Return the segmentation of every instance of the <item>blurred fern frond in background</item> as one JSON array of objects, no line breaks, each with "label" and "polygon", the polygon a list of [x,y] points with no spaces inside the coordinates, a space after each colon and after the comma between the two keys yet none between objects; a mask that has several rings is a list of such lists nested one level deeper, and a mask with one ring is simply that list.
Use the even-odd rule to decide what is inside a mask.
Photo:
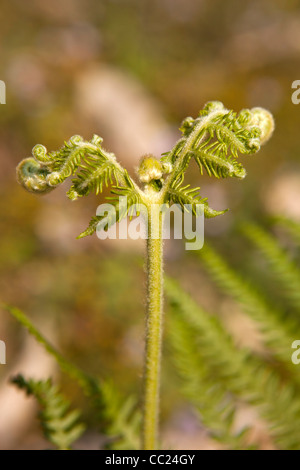
[{"label": "blurred fern frond in background", "polygon": [[12,383],[21,389],[25,391],[27,395],[31,395],[36,398],[42,410],[39,415],[42,427],[46,438],[59,450],[70,450],[72,445],[84,432],[85,426],[78,422],[81,413],[77,410],[69,411],[70,404],[59,392],[58,387],[52,384],[50,379],[44,381],[26,380],[21,374],[12,379]]},{"label": "blurred fern frond in background", "polygon": [[300,271],[298,267],[289,257],[285,251],[281,248],[276,239],[269,234],[257,225],[248,223],[242,226],[242,230],[246,236],[259,250],[268,263],[270,276],[273,278],[285,299],[292,308],[299,311],[300,307]]},{"label": "blurred fern frond in background", "polygon": [[[254,406],[259,415],[266,421],[270,437],[277,449],[299,449],[300,433],[300,407],[299,392],[300,384],[299,375],[296,365],[292,363],[292,342],[300,337],[298,309],[299,282],[300,270],[296,263],[289,257],[276,238],[260,227],[253,224],[244,224],[242,230],[260,251],[271,271],[271,277],[275,277],[281,287],[280,293],[287,302],[287,308],[282,311],[276,306],[273,298],[268,298],[262,294],[254,279],[245,280],[244,275],[229,265],[226,259],[207,244],[197,255],[205,269],[224,294],[235,301],[246,315],[250,316],[261,333],[263,345],[263,352],[255,351],[236,342],[221,316],[209,313],[195,302],[188,293],[184,291],[176,281],[170,278],[166,279],[166,291],[169,302],[169,340],[175,368],[181,378],[183,394],[196,409],[201,423],[208,428],[212,436],[231,448],[245,448],[247,444],[247,429],[239,434],[234,426],[236,411],[242,403]],[[287,231],[298,234],[296,224],[287,224]]]},{"label": "blurred fern frond in background", "polygon": [[[89,398],[91,407],[97,418],[101,432],[105,438],[104,445],[110,449],[137,449],[139,445],[139,436],[141,416],[136,407],[136,400],[132,396],[124,398],[111,380],[101,380],[96,377],[90,377],[75,365],[64,358],[33,325],[23,312],[18,309],[2,304],[2,308],[10,312],[17,321],[28,330],[31,335],[42,345],[49,354],[53,356],[62,371],[78,384],[85,396]],[[39,417],[45,434],[49,441],[60,449],[68,449],[73,442],[79,438],[84,429],[75,427],[65,428],[65,419],[69,423],[65,415],[68,407],[64,399],[57,393],[57,389],[50,380],[37,382],[33,380],[27,381],[20,375],[12,379],[13,383],[28,394],[35,396],[42,407],[43,411]],[[55,412],[55,406],[59,404],[59,408]],[[67,415],[69,418],[74,415]]]},{"label": "blurred fern frond in background", "polygon": [[[245,279],[245,275],[237,269],[207,243],[196,255],[205,271],[223,293],[238,305],[243,313],[251,318],[261,335],[262,348],[257,350],[243,344],[234,337],[221,315],[210,313],[202,307],[171,277],[165,278],[165,288],[169,306],[167,332],[171,353],[171,362],[180,380],[182,396],[194,407],[200,422],[209,432],[210,436],[226,448],[235,449],[252,449],[261,447],[260,439],[251,437],[253,423],[242,426],[237,425],[239,409],[243,406],[250,406],[264,422],[270,441],[275,448],[287,450],[299,450],[300,432],[300,382],[297,367],[291,361],[293,340],[300,338],[297,296],[300,269],[274,235],[257,225],[248,223],[242,225],[242,231],[263,257],[268,272],[281,289],[276,286],[276,293],[285,300],[279,307],[257,283],[254,270],[254,278]],[[110,449],[138,449],[141,426],[141,415],[135,397],[123,397],[111,380],[90,377],[63,357],[43,336],[20,310],[7,306],[2,306],[8,311],[30,332],[57,361],[62,371],[74,379],[90,400],[90,405],[96,414],[104,441],[103,446]],[[84,430],[77,425],[77,415],[70,414],[55,386],[49,381],[36,382],[19,376],[12,381],[28,393],[36,397],[43,409],[40,416],[45,434],[51,443],[60,448],[70,448],[73,442]],[[279,225],[290,235],[294,250],[298,249],[297,225],[280,221]],[[58,399],[60,404],[55,415],[50,413],[51,407]]]}]

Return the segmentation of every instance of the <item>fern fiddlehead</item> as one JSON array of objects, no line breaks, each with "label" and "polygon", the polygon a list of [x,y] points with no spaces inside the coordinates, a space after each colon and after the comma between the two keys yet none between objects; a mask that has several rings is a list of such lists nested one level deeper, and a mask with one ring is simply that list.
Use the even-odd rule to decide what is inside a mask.
[{"label": "fern fiddlehead", "polygon": [[241,163],[237,162],[238,154],[255,154],[273,133],[274,123],[271,114],[261,108],[245,110],[238,114],[225,108],[221,102],[209,102],[194,120],[190,117],[184,120],[181,127],[182,137],[169,152],[165,153],[159,161],[149,154],[142,159],[138,172],[139,180],[143,187],[139,187],[117,161],[115,156],[102,148],[102,139],[95,135],[90,142],[85,141],[79,136],[73,136],[59,151],[47,153],[46,148],[40,145],[33,148],[33,157],[22,161],[17,168],[17,179],[29,192],[46,193],[62,183],[73,174],[72,183],[67,195],[72,201],[91,192],[100,193],[104,186],[111,185],[111,209],[106,217],[100,216],[93,217],[87,229],[78,238],[93,234],[98,227],[108,229],[112,224],[133,213],[129,207],[124,208],[120,200],[120,196],[125,196],[131,205],[144,205],[147,211],[148,232],[147,249],[147,309],[144,396],[143,435],[143,448],[151,450],[157,448],[161,343],[162,332],[163,268],[162,227],[163,217],[159,210],[151,210],[157,206],[177,204],[184,210],[188,207],[197,216],[197,205],[203,205],[205,217],[214,217],[222,214],[226,211],[215,211],[208,206],[207,199],[200,196],[197,188],[182,186],[186,171],[192,158],[194,158],[202,174],[204,170],[211,176],[245,178],[246,172]]},{"label": "fern fiddlehead", "polygon": [[228,110],[219,102],[212,102],[207,104],[196,119],[190,117],[184,120],[180,129],[183,135],[171,151],[163,156],[162,161],[174,166],[174,170],[168,178],[172,181],[177,174],[182,174],[182,168],[185,164],[184,159],[195,158],[201,172],[205,169],[210,176],[223,177],[234,176],[243,179],[246,175],[246,170],[236,160],[239,154],[252,154],[257,152],[262,144],[271,136],[274,126],[272,115],[262,108],[255,108],[251,110],[243,110],[239,114]]}]

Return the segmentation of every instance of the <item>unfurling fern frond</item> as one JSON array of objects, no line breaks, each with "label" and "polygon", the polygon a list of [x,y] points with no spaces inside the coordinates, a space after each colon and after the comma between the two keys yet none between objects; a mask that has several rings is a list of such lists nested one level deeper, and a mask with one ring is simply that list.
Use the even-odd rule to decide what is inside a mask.
[{"label": "unfurling fern frond", "polygon": [[300,271],[296,264],[290,258],[286,252],[282,249],[277,240],[257,225],[249,223],[244,223],[242,227],[243,232],[261,252],[266,259],[271,269],[270,275],[276,278],[278,282],[278,286],[281,290],[287,302],[294,308],[298,310],[300,309]]},{"label": "unfurling fern frond", "polygon": [[[154,203],[177,202],[182,208],[186,205],[192,205],[192,212],[196,213],[196,204],[204,204],[204,215],[209,218],[225,213],[222,211],[216,211],[208,207],[206,199],[201,199],[196,188],[191,190],[190,186],[181,187],[185,172],[192,158],[195,159],[203,174],[203,167],[209,174],[218,177],[235,176],[241,178],[246,174],[241,164],[236,161],[238,153],[250,154],[258,151],[261,144],[269,138],[273,130],[274,125],[272,116],[262,108],[255,108],[251,110],[244,110],[239,114],[229,111],[219,102],[209,102],[196,119],[188,118],[183,122],[181,129],[183,135],[171,151],[165,154],[159,161],[151,155],[146,155],[140,163],[138,174],[140,181],[144,186],[144,192],[133,182],[126,171],[117,161],[114,154],[105,151],[102,147],[102,138],[94,135],[91,141],[84,141],[81,136],[75,135],[57,151],[47,153],[47,149],[42,145],[36,145],[32,151],[33,157],[23,160],[17,167],[18,182],[31,192],[46,193],[65,181],[69,176],[73,175],[72,184],[66,195],[73,201],[92,192],[101,193],[104,186],[115,184],[114,191],[124,188],[131,190],[128,196],[134,204],[141,202],[148,206]],[[128,214],[119,203],[115,201],[107,217],[99,216],[93,217],[87,230],[82,233],[79,238],[93,234],[99,222],[107,219],[106,228]]]},{"label": "unfurling fern frond", "polygon": [[228,110],[219,102],[210,102],[204,108],[196,119],[189,117],[183,121],[181,129],[183,135],[171,151],[164,154],[161,163],[170,165],[175,169],[175,178],[181,174],[182,159],[188,155],[195,158],[202,174],[204,168],[210,176],[221,177],[230,177],[245,178],[246,172],[242,165],[236,161],[238,154],[249,154],[256,153],[273,132],[274,122],[271,114],[261,108],[245,109],[238,114]]},{"label": "unfurling fern frond", "polygon": [[182,186],[183,176],[178,178],[172,183],[168,191],[168,202],[172,201],[173,202],[181,207],[182,211],[187,211],[192,213],[197,216],[201,214],[203,207],[205,217],[208,218],[216,217],[216,216],[224,214],[227,210],[220,211],[216,211],[212,209],[208,206],[207,198],[201,198],[199,193],[200,187],[193,188],[192,189],[190,185]]},{"label": "unfurling fern frond", "polygon": [[[221,102],[213,102],[207,104],[196,119],[188,118],[182,125],[182,137],[170,152],[164,155],[159,162],[153,155],[145,155],[137,172],[143,188],[138,187],[116,160],[115,156],[102,148],[102,138],[94,136],[90,143],[75,135],[59,151],[47,153],[44,146],[36,146],[33,150],[33,157],[20,163],[17,169],[18,181],[31,192],[44,193],[64,182],[69,176],[73,176],[72,184],[67,194],[70,199],[74,200],[93,191],[98,194],[106,186],[111,184],[112,197],[106,199],[110,204],[98,206],[97,217],[92,218],[89,226],[78,238],[93,234],[97,230],[107,230],[116,222],[128,216],[138,215],[140,210],[147,218],[148,226],[147,261],[147,275],[148,285],[144,395],[143,434],[142,443],[144,450],[153,450],[159,447],[157,436],[159,411],[159,381],[161,341],[162,334],[163,276],[162,261],[163,215],[161,210],[165,204],[175,203],[197,215],[197,205],[203,205],[205,217],[212,217],[225,213],[214,211],[208,207],[207,200],[200,197],[197,189],[182,185],[185,173],[193,157],[202,171],[206,169],[209,175],[220,177],[234,176],[240,178],[245,177],[245,170],[237,161],[238,154],[249,154],[257,152],[262,144],[270,137],[273,129],[273,118],[268,112],[260,108],[242,111],[239,115],[226,109]],[[90,378],[62,358],[19,311],[11,309],[12,314],[22,322],[58,361],[61,367],[81,384],[84,390],[96,405],[94,409],[106,410],[113,445],[119,448],[135,447],[139,418],[131,402],[115,399],[109,387],[104,383]],[[61,399],[57,399],[57,390],[48,382],[28,382],[18,379],[19,385],[38,397],[39,401],[46,409],[44,419],[49,424],[46,428],[53,442],[65,449],[72,442],[64,436],[75,423],[74,415],[70,417]],[[198,404],[200,408],[207,402],[207,394],[212,393],[215,407],[203,412],[203,416],[216,421],[216,433],[224,435],[227,442],[235,446],[237,441],[229,436],[235,407],[232,403],[232,393],[236,392],[232,384],[224,399],[223,389],[215,386],[209,367],[202,363],[201,373],[210,383]],[[52,414],[47,409],[48,397],[51,404],[57,403],[57,415],[53,415],[59,422],[57,427],[51,425]],[[183,347],[188,341],[189,332],[185,338],[181,338]],[[268,326],[277,328],[277,324],[271,321]],[[185,363],[193,354],[191,349]]]},{"label": "unfurling fern frond", "polygon": [[77,410],[69,411],[70,404],[59,392],[58,387],[52,384],[51,380],[41,381],[36,381],[32,379],[26,380],[21,374],[12,379],[12,383],[21,389],[25,390],[26,393],[35,397],[41,407],[41,411],[39,415],[44,434],[47,439],[60,450],[69,450],[74,442],[84,433],[85,426],[78,422],[80,414]]},{"label": "unfurling fern frond", "polygon": [[112,183],[112,177],[119,184],[123,184],[125,180],[125,171],[117,162],[114,154],[105,151],[102,147],[102,138],[94,135],[91,141],[84,141],[81,136],[73,136],[62,148],[57,151],[47,153],[47,149],[42,145],[37,145],[33,148],[32,153],[33,157],[24,160],[17,166],[17,176],[19,183],[23,185],[26,189],[32,192],[47,192],[65,181],[69,176],[74,175],[78,169],[79,171],[72,182],[72,186],[67,194],[70,199],[74,200],[81,196],[84,196],[93,191],[97,193],[101,192],[104,184]]},{"label": "unfurling fern frond", "polygon": [[[107,230],[116,223],[120,221],[128,215],[131,216],[135,214],[139,215],[141,204],[141,200],[136,190],[132,187],[126,188],[113,186],[111,192],[115,196],[105,198],[109,203],[103,214],[92,217],[88,228],[76,238],[82,238],[93,234],[97,231]],[[104,207],[100,208],[104,210]]]},{"label": "unfurling fern frond", "polygon": [[124,201],[112,201],[108,217],[99,216],[93,217],[87,230],[81,234],[78,238],[93,234],[99,222],[107,219],[107,223],[102,227],[107,230],[113,223],[122,219],[131,211],[130,207],[140,202],[140,191],[130,177],[127,171],[120,166],[113,154],[105,151],[102,147],[102,138],[95,135],[89,143],[79,136],[73,136],[60,150],[48,153],[44,146],[38,145],[33,148],[33,158],[24,159],[17,167],[17,179],[28,191],[39,193],[45,193],[50,191],[55,187],[63,182],[71,175],[75,175],[67,195],[71,200],[75,200],[79,197],[88,195],[90,192],[101,193],[104,187],[114,183],[118,186],[112,186],[112,193],[128,197],[128,211],[124,206]]},{"label": "unfurling fern frond", "polygon": [[49,186],[47,182],[47,177],[51,174],[48,168],[42,166],[33,158],[27,158],[20,162],[17,168],[17,181],[26,189],[31,192],[39,194],[44,194],[49,192],[55,188],[50,186]]},{"label": "unfurling fern frond", "polygon": [[218,144],[214,146],[214,148],[208,146],[209,150],[205,144],[198,149],[192,152],[193,158],[194,156],[196,162],[199,167],[202,176],[204,168],[209,176],[214,176],[217,178],[234,177],[232,176],[243,179],[246,175],[246,171],[242,165],[242,164],[236,162],[233,157],[223,158],[211,152],[215,149],[218,153]]},{"label": "unfurling fern frond", "polygon": [[116,169],[114,163],[110,162],[106,162],[98,158],[93,158],[95,159],[90,159],[88,165],[81,165],[81,170],[72,181],[72,185],[67,195],[71,200],[75,200],[79,197],[88,195],[91,192],[95,192],[95,194],[101,193],[104,185],[107,187],[109,183],[113,185],[113,179],[118,183],[118,179]]}]

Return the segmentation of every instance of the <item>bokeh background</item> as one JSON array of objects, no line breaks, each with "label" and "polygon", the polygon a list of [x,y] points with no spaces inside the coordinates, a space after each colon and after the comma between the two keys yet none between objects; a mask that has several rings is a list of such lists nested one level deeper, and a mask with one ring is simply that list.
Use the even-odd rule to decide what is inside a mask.
[{"label": "bokeh background", "polygon": [[[114,152],[133,176],[140,157],[148,152],[158,155],[169,150],[179,136],[178,125],[188,115],[195,116],[207,101],[220,100],[230,109],[239,110],[246,107],[265,106],[275,115],[276,131],[271,141],[258,155],[243,159],[249,175],[243,183],[234,179],[220,181],[200,176],[194,167],[189,173],[190,182],[198,184],[214,209],[231,208],[225,216],[206,222],[205,234],[243,269],[247,253],[234,229],[236,222],[246,217],[260,221],[276,212],[300,221],[300,108],[291,101],[293,80],[299,79],[300,29],[300,2],[296,0],[214,0],[71,0],[33,1],[3,0],[0,13],[0,79],[5,81],[7,89],[6,105],[0,105],[0,297],[4,301],[22,308],[59,349],[88,372],[113,378],[125,394],[140,391],[143,353],[144,299],[143,243],[130,241],[100,242],[95,236],[76,241],[76,236],[85,229],[100,200],[92,196],[71,203],[65,196],[68,182],[47,196],[40,197],[27,193],[15,182],[15,167],[20,160],[29,156],[35,143],[42,143],[50,150],[60,147],[63,141],[77,133],[89,140],[95,132],[104,138],[105,147]],[[76,405],[84,406],[84,416],[92,429],[82,440],[81,447],[97,448],[99,441],[91,414],[74,385],[59,374],[54,363],[5,312],[0,312],[0,338],[7,344],[7,365],[0,366],[0,448],[46,448],[37,424],[34,404],[8,384],[9,375],[20,371],[36,377],[56,377]],[[216,448],[205,431],[195,420],[192,412],[176,391],[175,379],[165,353],[162,407],[163,440],[169,448]],[[209,308],[224,313],[224,301],[201,272],[198,261],[185,252],[182,242],[168,241],[166,245],[166,271],[174,275]],[[237,314],[234,331],[251,344],[251,332]],[[203,287],[200,297],[199,282]]]}]

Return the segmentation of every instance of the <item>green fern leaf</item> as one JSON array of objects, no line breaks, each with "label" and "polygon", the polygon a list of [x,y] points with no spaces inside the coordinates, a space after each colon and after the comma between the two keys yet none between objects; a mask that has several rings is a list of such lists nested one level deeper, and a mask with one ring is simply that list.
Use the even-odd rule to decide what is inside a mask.
[{"label": "green fern leaf", "polygon": [[95,411],[99,423],[103,422],[103,430],[105,434],[109,436],[110,448],[119,447],[136,449],[138,447],[137,443],[141,418],[139,412],[134,409],[132,397],[130,400],[132,404],[131,412],[125,412],[128,407],[127,400],[124,399],[115,388],[112,382],[91,377],[63,357],[33,325],[23,312],[16,308],[1,303],[2,308],[12,314],[15,319],[28,330],[31,335],[35,338],[56,361],[63,372],[65,373],[81,387],[86,396],[91,397],[91,403]]},{"label": "green fern leaf", "polygon": [[92,190],[97,193],[101,192],[104,184],[112,183],[112,177],[118,185],[119,184],[126,186],[129,179],[128,173],[119,165],[114,155],[106,151],[102,148],[102,138],[94,135],[91,141],[84,141],[82,136],[74,136],[59,150],[47,153],[47,149],[42,145],[37,145],[32,149],[33,158],[23,160],[17,167],[17,174],[18,182],[24,186],[27,190],[40,193],[49,191],[66,180],[69,176],[73,175],[79,170],[72,182],[72,186],[67,194],[70,199],[74,200],[81,196],[88,195]]},{"label": "green fern leaf", "polygon": [[96,231],[107,230],[116,223],[120,221],[128,215],[131,216],[135,211],[138,216],[141,202],[140,198],[134,187],[126,187],[128,188],[113,186],[111,193],[115,196],[111,197],[107,197],[106,200],[110,202],[111,206],[105,215],[94,216],[91,220],[88,228],[76,238],[82,238],[95,233]]},{"label": "green fern leaf", "polygon": [[[195,408],[198,412],[201,423],[207,428],[213,438],[232,449],[241,449],[245,447],[242,436],[233,431],[233,422],[236,410],[236,405],[231,395],[226,391],[222,385],[211,377],[207,361],[199,355],[199,349],[194,337],[195,336],[192,327],[177,314],[177,309],[172,308],[169,332],[168,336],[172,349],[172,360],[181,379],[181,388],[184,395]],[[170,284],[167,280],[167,294],[172,296]]]},{"label": "green fern leaf", "polygon": [[271,268],[270,275],[276,278],[278,285],[287,302],[298,311],[300,308],[300,271],[296,264],[292,261],[288,255],[280,246],[277,240],[257,225],[245,222],[241,228],[246,237],[252,241],[252,242],[260,251],[267,260],[270,268]]},{"label": "green fern leaf", "polygon": [[103,189],[103,185],[107,187],[109,183],[113,185],[113,177],[117,183],[118,182],[116,170],[114,164],[110,162],[106,162],[95,158],[93,161],[89,160],[89,165],[81,165],[81,170],[72,181],[72,185],[67,195],[72,201],[80,197],[88,195],[90,192],[94,192],[97,194],[101,193]]},{"label": "green fern leaf", "polygon": [[[217,317],[209,314],[196,304],[193,300],[174,280],[167,278],[165,285],[167,296],[171,302],[172,312],[170,318],[172,330],[179,317],[181,324],[175,326],[176,331],[175,346],[180,343],[181,329],[184,333],[186,323],[189,328],[184,345],[177,360],[183,372],[187,375],[185,385],[189,391],[193,401],[197,401],[197,397],[211,381],[219,388],[221,396],[225,399],[227,393],[231,392],[235,397],[257,407],[262,416],[269,422],[271,435],[281,449],[299,449],[300,427],[297,423],[300,417],[300,401],[297,395],[297,389],[291,384],[285,382],[285,377],[280,377],[278,373],[261,359],[256,357],[247,350],[236,346],[226,330]],[[209,396],[205,400],[209,410],[215,400]],[[189,363],[184,363],[185,350],[190,351]],[[216,420],[208,421],[208,426],[214,426]],[[202,377],[204,366],[206,370],[206,376]],[[194,350],[190,350],[193,343]],[[234,401],[231,406],[234,407]]]},{"label": "green fern leaf", "polygon": [[297,323],[290,318],[286,318],[283,314],[265,300],[250,283],[246,281],[229,267],[223,258],[221,257],[206,243],[205,247],[200,251],[197,254],[214,280],[220,287],[225,294],[229,294],[233,298],[241,305],[244,311],[256,321],[263,335],[265,343],[272,349],[273,353],[278,359],[282,361],[289,370],[293,370],[290,358],[290,351],[291,345],[295,337],[295,332],[299,329]]},{"label": "green fern leaf", "polygon": [[80,414],[77,410],[69,411],[70,404],[59,392],[58,388],[49,380],[44,381],[26,380],[21,374],[12,379],[12,383],[16,385],[17,387],[26,391],[27,395],[31,395],[35,397],[41,407],[40,419],[45,437],[60,450],[69,450],[74,442],[81,436],[85,429],[84,425],[78,423]]},{"label": "green fern leaf", "polygon": [[196,216],[200,215],[203,205],[204,213],[205,218],[211,218],[220,215],[224,214],[227,210],[220,211],[216,211],[212,209],[208,206],[207,198],[202,198],[199,194],[200,187],[193,188],[192,189],[190,185],[182,186],[183,180],[183,175],[174,181],[171,185],[168,191],[168,202],[172,201],[176,204],[180,205],[182,211],[186,211],[191,212]]},{"label": "green fern leaf", "polygon": [[242,179],[246,176],[246,171],[242,165],[238,163],[231,157],[225,159],[219,156],[220,154],[218,151],[218,145],[216,145],[214,149],[216,151],[216,155],[211,152],[212,146],[209,152],[205,145],[202,145],[197,151],[193,151],[192,154],[193,155],[202,175],[203,175],[203,167],[209,176],[215,176],[216,178],[235,177]]},{"label": "green fern leaf", "polygon": [[196,119],[189,117],[185,119],[180,129],[183,135],[170,152],[165,153],[161,159],[162,163],[174,167],[174,173],[170,176],[171,180],[177,178],[182,172],[182,159],[194,157],[202,174],[204,168],[210,176],[221,177],[232,177],[245,178],[246,172],[241,164],[237,162],[238,154],[251,154],[256,152],[260,149],[260,145],[270,137],[274,127],[273,117],[263,109],[257,108],[242,111],[238,114],[228,110],[219,102],[210,102],[204,108]]},{"label": "green fern leaf", "polygon": [[282,228],[288,232],[297,245],[298,246],[300,246],[300,223],[296,221],[290,219],[283,216],[277,216],[275,217],[274,218],[275,222],[279,224]]},{"label": "green fern leaf", "polygon": [[109,424],[106,428],[106,433],[108,437],[107,448],[117,450],[138,450],[140,447],[140,443],[141,415],[137,407],[137,403],[134,397],[130,396],[125,400],[110,381],[106,381],[101,388],[103,404],[104,417]]}]

